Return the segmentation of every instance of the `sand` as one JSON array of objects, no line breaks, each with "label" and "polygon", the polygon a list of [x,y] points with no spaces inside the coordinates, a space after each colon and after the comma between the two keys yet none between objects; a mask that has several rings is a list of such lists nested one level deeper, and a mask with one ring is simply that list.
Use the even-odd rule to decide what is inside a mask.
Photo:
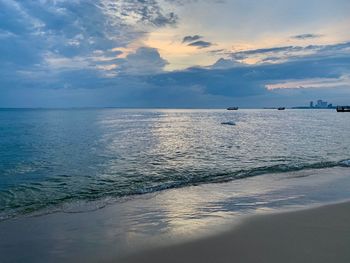
[{"label": "sand", "polygon": [[[350,199],[350,185],[349,168],[336,167],[334,168],[307,170],[289,173],[264,175],[220,184],[211,184],[167,190],[161,192],[142,195],[117,201],[98,209],[89,205],[87,210],[77,204],[78,210],[65,209],[65,211],[22,216],[0,222],[0,263],[25,262],[92,262],[127,262],[257,262],[350,262],[350,232],[350,203],[339,203]],[[309,209],[315,205],[323,205],[331,202],[340,204]],[[302,211],[284,213],[285,209],[307,209]]]},{"label": "sand", "polygon": [[197,263],[213,262],[218,263],[225,262],[277,262],[281,263],[294,262],[328,262],[350,262],[350,202],[298,211],[268,215],[260,215],[249,218],[240,225],[225,233],[220,235],[185,243],[161,248],[141,253],[115,262],[136,263],[144,262],[161,263],[186,262]]}]

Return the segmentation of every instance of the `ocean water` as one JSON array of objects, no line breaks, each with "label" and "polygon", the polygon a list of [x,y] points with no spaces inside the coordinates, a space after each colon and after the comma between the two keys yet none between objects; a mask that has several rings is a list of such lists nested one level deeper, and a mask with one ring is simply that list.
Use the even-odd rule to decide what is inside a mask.
[{"label": "ocean water", "polygon": [[[215,110],[106,109],[43,109],[29,110],[1,109],[0,114],[0,219],[44,211],[59,211],[71,205],[77,209],[88,209],[92,203],[94,207],[102,207],[107,203],[127,197],[172,188],[177,188],[200,184],[224,182],[269,174],[349,165],[350,153],[350,114],[336,112],[332,110],[241,110],[237,111]],[[221,125],[225,122],[234,122],[236,125]]]}]

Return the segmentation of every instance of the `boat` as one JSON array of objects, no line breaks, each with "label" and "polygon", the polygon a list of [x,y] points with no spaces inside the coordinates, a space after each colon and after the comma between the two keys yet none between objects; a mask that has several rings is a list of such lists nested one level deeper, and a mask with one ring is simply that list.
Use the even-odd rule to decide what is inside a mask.
[{"label": "boat", "polygon": [[336,109],[337,112],[350,112],[350,106],[337,106]]},{"label": "boat", "polygon": [[276,109],[281,110],[285,110],[285,107],[279,107]]},{"label": "boat", "polygon": [[240,108],[236,107],[228,107],[227,110],[238,110]]}]

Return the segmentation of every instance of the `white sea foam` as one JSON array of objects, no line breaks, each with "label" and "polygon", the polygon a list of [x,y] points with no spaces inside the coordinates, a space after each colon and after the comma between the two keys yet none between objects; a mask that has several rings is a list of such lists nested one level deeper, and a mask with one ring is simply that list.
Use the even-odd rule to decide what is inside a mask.
[{"label": "white sea foam", "polygon": [[350,159],[348,160],[344,160],[340,162],[342,165],[349,166],[350,168]]}]

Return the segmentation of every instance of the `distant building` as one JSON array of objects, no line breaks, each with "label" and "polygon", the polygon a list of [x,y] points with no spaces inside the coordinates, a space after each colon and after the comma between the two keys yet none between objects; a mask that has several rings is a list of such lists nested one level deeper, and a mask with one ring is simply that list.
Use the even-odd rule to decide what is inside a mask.
[{"label": "distant building", "polygon": [[315,101],[310,101],[309,106],[303,106],[291,107],[294,109],[335,109],[336,107],[331,103],[327,104],[329,103],[320,99],[318,100],[317,101],[315,105],[314,102]]},{"label": "distant building", "polygon": [[315,106],[315,107],[320,108],[327,108],[328,106],[328,102],[327,101],[319,100],[318,100],[316,105]]}]

